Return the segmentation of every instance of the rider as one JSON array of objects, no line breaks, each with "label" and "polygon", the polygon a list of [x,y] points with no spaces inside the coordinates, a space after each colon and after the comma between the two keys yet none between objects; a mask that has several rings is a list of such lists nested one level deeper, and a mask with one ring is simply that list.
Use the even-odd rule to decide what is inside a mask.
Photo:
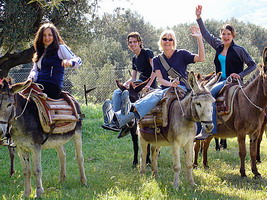
[{"label": "rider", "polygon": [[[132,69],[131,78],[124,83],[124,84],[127,88],[131,82],[133,82],[137,80],[137,72],[139,72],[140,73],[138,81],[144,82],[145,81],[150,77],[150,79],[145,88],[157,88],[156,80],[155,78],[156,76],[152,69],[152,59],[154,56],[153,52],[149,49],[143,47],[143,42],[141,37],[139,33],[137,32],[132,32],[128,34],[127,38],[128,48],[135,54],[132,59]],[[121,110],[122,101],[122,97],[126,92],[127,91],[123,92],[119,89],[116,89],[113,93],[112,101],[108,100],[105,101],[108,102],[112,103],[113,110],[116,112],[120,110]],[[119,137],[124,132],[125,132],[127,127],[122,128],[124,129],[119,129],[113,124],[108,122],[106,114],[106,110],[107,110],[106,106],[110,104],[104,103],[103,106],[104,122],[105,122],[102,126],[102,128],[114,131],[120,131]]]},{"label": "rider", "polygon": [[163,53],[153,58],[153,67],[156,74],[159,82],[161,83],[162,89],[157,89],[144,97],[138,100],[131,106],[124,106],[127,105],[131,105],[129,100],[129,96],[125,95],[123,97],[123,102],[125,102],[122,107],[122,110],[114,113],[113,109],[111,109],[111,104],[108,102],[106,102],[107,106],[108,118],[109,122],[114,121],[118,128],[123,126],[134,118],[142,119],[150,110],[154,108],[161,99],[169,87],[179,87],[186,91],[186,85],[182,81],[180,82],[177,80],[172,81],[169,79],[169,75],[167,71],[161,62],[161,58],[165,59],[166,62],[177,72],[184,78],[187,78],[186,71],[188,64],[197,62],[201,62],[205,60],[204,46],[201,34],[198,28],[192,27],[191,31],[193,31],[191,35],[197,39],[198,47],[199,51],[198,54],[194,54],[186,50],[180,49],[177,50],[176,47],[177,43],[176,38],[174,31],[170,30],[166,30],[161,33],[160,37],[158,42],[159,48]]},{"label": "rider", "polygon": [[[256,64],[255,62],[244,48],[234,43],[233,39],[235,38],[236,34],[235,30],[232,25],[227,24],[223,26],[220,30],[220,35],[221,39],[213,36],[208,31],[205,27],[201,17],[202,10],[202,6],[198,5],[196,8],[196,12],[197,22],[200,28],[201,33],[204,39],[215,49],[216,53],[215,57],[214,62],[216,69],[216,73],[222,72],[221,80],[215,85],[213,87],[211,91],[212,96],[216,98],[217,95],[224,85],[227,77],[231,76],[232,78],[241,79],[256,69]],[[216,105],[214,102],[213,107],[213,116],[214,128],[211,133],[213,134],[217,133],[217,124],[216,109]],[[205,139],[212,134],[206,133],[202,127],[201,132],[194,138],[200,140]],[[244,62],[248,66],[244,71]],[[197,125],[200,126],[200,124]]]}]

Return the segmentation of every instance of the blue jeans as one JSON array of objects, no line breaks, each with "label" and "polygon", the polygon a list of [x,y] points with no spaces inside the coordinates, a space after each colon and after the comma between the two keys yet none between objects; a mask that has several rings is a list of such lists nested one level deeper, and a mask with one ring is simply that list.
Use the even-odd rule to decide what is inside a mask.
[{"label": "blue jeans", "polygon": [[[119,123],[120,128],[121,127],[135,118],[141,119],[153,109],[159,102],[161,100],[168,89],[168,88],[164,89],[157,89],[144,97],[138,100],[134,103],[134,106],[137,111],[138,112],[130,112],[130,113],[126,115],[122,115],[120,111],[115,112],[115,114]],[[186,87],[178,85],[180,86],[177,87],[179,87],[186,91]]]},{"label": "blue jeans", "polygon": [[115,89],[117,90],[114,90],[112,98],[112,105],[114,112],[116,112],[120,110],[121,109],[121,105],[122,101],[121,99],[122,91],[119,89]]},{"label": "blue jeans", "polygon": [[[210,92],[211,92],[212,96],[216,99],[216,97],[217,97],[220,90],[222,89],[226,82],[226,80],[222,80],[224,81],[221,81],[215,84],[212,88]],[[212,119],[214,126],[213,131],[212,129],[211,133],[216,134],[217,132],[217,117],[216,102],[215,102],[211,105],[213,106],[213,110]],[[201,129],[202,129],[201,124],[200,122],[197,122],[197,134],[200,133]]]}]

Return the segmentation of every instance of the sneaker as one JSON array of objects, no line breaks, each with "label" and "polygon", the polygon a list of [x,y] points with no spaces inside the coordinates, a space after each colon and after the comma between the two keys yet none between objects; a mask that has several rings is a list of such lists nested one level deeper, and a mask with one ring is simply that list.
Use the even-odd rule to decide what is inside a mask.
[{"label": "sneaker", "polygon": [[114,114],[114,112],[112,108],[111,100],[107,99],[104,103],[102,107],[102,109],[104,117],[104,123],[106,124],[110,124],[112,121]]},{"label": "sneaker", "polygon": [[130,112],[131,104],[129,97],[129,92],[128,90],[124,90],[122,93],[121,99],[122,99],[121,109],[121,113],[122,115],[126,115]]},{"label": "sneaker", "polygon": [[209,133],[205,132],[207,131],[201,130],[201,132],[196,136],[195,137],[196,140],[204,140],[213,134]]},{"label": "sneaker", "polygon": [[5,146],[9,146],[9,143],[7,138],[5,137],[6,138],[2,138],[0,141],[0,145]]},{"label": "sneaker", "polygon": [[111,130],[117,132],[119,132],[121,129],[116,126],[116,124],[112,123],[106,123],[102,125],[101,126],[101,127],[107,130]]},{"label": "sneaker", "polygon": [[117,137],[118,139],[123,137],[129,134],[131,127],[130,128],[127,124],[123,126],[120,131],[118,136]]}]

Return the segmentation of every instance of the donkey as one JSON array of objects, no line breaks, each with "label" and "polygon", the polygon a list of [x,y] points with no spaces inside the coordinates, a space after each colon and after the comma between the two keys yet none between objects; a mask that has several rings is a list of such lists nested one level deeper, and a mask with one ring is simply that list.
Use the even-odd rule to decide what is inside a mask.
[{"label": "donkey", "polygon": [[[240,171],[241,177],[246,177],[245,166],[246,147],[245,144],[246,135],[249,135],[250,139],[250,146],[251,168],[254,178],[261,178],[261,175],[258,171],[256,164],[257,150],[259,147],[258,141],[262,134],[261,130],[264,125],[266,119],[267,95],[267,49],[265,47],[263,55],[263,65],[259,65],[258,69],[254,74],[252,78],[243,86],[239,85],[233,100],[233,112],[231,116],[228,120],[223,123],[218,125],[218,133],[213,136],[219,138],[230,138],[237,137],[239,147],[240,167]],[[207,152],[209,145],[209,141],[204,145],[203,152],[203,162],[204,166],[207,166]],[[197,158],[199,154],[195,153],[195,165],[197,165]],[[197,152],[196,147],[194,152]]]},{"label": "donkey", "polygon": [[[82,150],[81,120],[78,121],[74,130],[63,134],[48,134],[44,132],[40,123],[37,107],[33,101],[29,101],[23,96],[19,92],[27,88],[31,85],[31,81],[14,84],[12,85],[9,79],[4,79],[0,85],[1,104],[0,111],[0,120],[11,124],[12,128],[10,134],[16,145],[17,151],[23,168],[24,178],[24,196],[28,198],[31,193],[31,178],[30,157],[30,153],[32,157],[33,174],[36,181],[36,190],[35,194],[38,199],[45,192],[42,183],[41,151],[41,149],[55,148],[59,157],[60,165],[60,181],[64,181],[66,177],[66,155],[63,145],[71,139],[75,140],[74,141],[76,153],[76,157],[79,167],[81,183],[87,185],[87,179],[85,175],[84,164],[84,160]],[[76,107],[79,114],[81,114],[79,105],[76,103]]]},{"label": "donkey", "polygon": [[[150,79],[149,79],[144,82],[138,82],[130,83],[129,87],[127,87],[120,83],[120,82],[116,80],[116,83],[118,87],[121,91],[128,90],[129,92],[130,101],[133,103],[134,102],[140,98],[140,93],[142,90],[146,85]],[[137,124],[135,120],[134,121],[132,125],[125,131],[124,132],[125,135],[129,133],[130,132],[132,139],[134,154],[134,160],[133,158],[132,166],[135,168],[137,166],[138,162],[138,155],[139,147],[138,143]],[[151,163],[150,158],[150,146],[148,146],[148,151],[146,161],[147,165],[149,163]],[[118,136],[118,138],[120,137],[122,136]]]},{"label": "donkey", "polygon": [[158,155],[161,146],[171,146],[172,150],[172,154],[174,175],[174,183],[173,181],[174,188],[178,188],[179,184],[179,175],[181,170],[180,155],[180,148],[184,148],[185,154],[187,177],[189,182],[192,186],[196,185],[194,181],[192,172],[193,166],[193,144],[196,131],[196,122],[201,122],[206,131],[210,132],[213,128],[212,117],[212,104],[215,100],[212,96],[209,90],[217,81],[219,76],[215,76],[206,86],[197,83],[194,73],[190,71],[188,81],[192,89],[193,90],[184,97],[181,101],[175,100],[171,106],[169,112],[169,122],[167,130],[161,129],[158,135],[149,134],[142,131],[144,127],[139,122],[139,134],[141,149],[140,170],[141,175],[145,173],[146,165],[145,161],[147,150],[147,145],[151,143],[152,162],[151,164],[153,175],[157,177],[158,175],[158,167],[157,163]]}]

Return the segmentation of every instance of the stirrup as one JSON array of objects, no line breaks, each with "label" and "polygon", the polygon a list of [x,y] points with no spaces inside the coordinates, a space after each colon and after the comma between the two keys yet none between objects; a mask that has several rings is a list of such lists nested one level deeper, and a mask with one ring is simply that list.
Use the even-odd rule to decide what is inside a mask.
[{"label": "stirrup", "polygon": [[122,127],[120,132],[119,133],[117,137],[118,139],[123,137],[129,134],[131,128],[132,127],[128,126],[128,124],[127,124]]}]

